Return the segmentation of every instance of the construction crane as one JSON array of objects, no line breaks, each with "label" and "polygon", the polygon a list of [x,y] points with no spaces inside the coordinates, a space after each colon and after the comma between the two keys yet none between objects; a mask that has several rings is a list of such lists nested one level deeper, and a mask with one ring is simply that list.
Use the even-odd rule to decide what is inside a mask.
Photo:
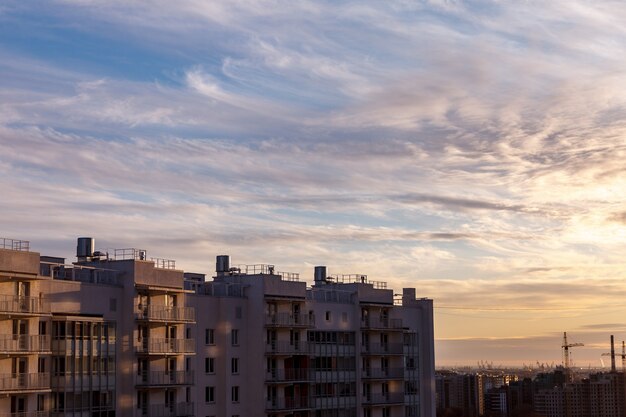
[{"label": "construction crane", "polygon": [[[620,356],[621,356],[622,364],[622,372],[626,372],[626,345],[624,341],[622,341],[622,352]],[[604,353],[600,356],[607,356],[611,355],[611,353]],[[614,351],[612,347],[613,356],[614,358]],[[612,364],[614,363],[614,359],[612,359]]]},{"label": "construction crane", "polygon": [[[612,373],[616,372],[615,356],[614,341],[614,337],[612,334],[610,337],[610,346],[611,348],[610,353],[604,353],[600,355],[603,356],[610,356],[611,360],[611,371]],[[622,368],[624,365],[624,361],[625,357],[623,352],[622,357]],[[624,342],[622,346],[622,350],[624,353]]]},{"label": "construction crane", "polygon": [[563,365],[566,370],[570,368],[570,360],[569,349],[573,347],[577,347],[584,346],[584,344],[582,343],[568,343],[567,339],[567,335],[564,331],[562,348],[563,350]]}]

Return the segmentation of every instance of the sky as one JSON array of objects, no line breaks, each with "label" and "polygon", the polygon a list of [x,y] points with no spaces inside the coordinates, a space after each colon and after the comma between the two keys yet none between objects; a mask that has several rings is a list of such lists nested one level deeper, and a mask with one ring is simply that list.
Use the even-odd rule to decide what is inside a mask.
[{"label": "sky", "polygon": [[620,341],[626,339],[626,262],[626,5],[620,1],[457,1],[153,0],[3,0],[0,4],[0,236],[29,240],[33,250],[73,260],[77,236],[93,236],[98,249],[133,247],[146,249],[149,256],[173,259],[186,271],[213,273],[216,255],[229,254],[234,264],[269,263],[312,283],[314,265],[327,265],[330,273],[359,273],[386,282],[399,293],[403,287],[416,287],[418,296],[435,299],[436,366],[471,365],[481,360],[507,365],[561,362],[561,336],[566,330],[572,342],[586,343],[572,352],[576,366],[599,366],[611,333]]}]

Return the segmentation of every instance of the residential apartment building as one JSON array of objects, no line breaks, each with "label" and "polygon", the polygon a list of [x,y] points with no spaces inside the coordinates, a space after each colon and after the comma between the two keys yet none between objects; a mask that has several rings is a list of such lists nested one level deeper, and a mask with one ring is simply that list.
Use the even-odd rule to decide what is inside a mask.
[{"label": "residential apartment building", "polygon": [[434,416],[434,360],[432,300],[416,298],[415,289],[405,289],[399,297],[382,282],[370,281],[366,275],[328,275],[325,267],[316,267],[314,283],[310,288],[295,274],[276,271],[273,265],[231,266],[228,256],[217,256],[216,275],[208,281],[203,274],[183,273],[172,260],[149,258],[143,249],[119,249],[109,253],[97,252],[92,238],[78,238],[77,261],[69,264],[62,258],[46,257],[31,251],[28,242],[0,238],[0,416],[38,417],[49,416],[133,417],[250,416],[294,417],[371,417]]}]

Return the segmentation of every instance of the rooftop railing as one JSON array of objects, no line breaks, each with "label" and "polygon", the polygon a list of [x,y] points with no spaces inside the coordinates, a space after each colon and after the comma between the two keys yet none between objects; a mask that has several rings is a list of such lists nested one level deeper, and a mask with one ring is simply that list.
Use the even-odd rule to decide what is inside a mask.
[{"label": "rooftop railing", "polygon": [[299,280],[299,273],[285,272],[276,272],[277,275],[281,276],[281,279],[285,281],[293,281],[298,282]]},{"label": "rooftop railing", "polygon": [[274,265],[266,264],[251,264],[249,265],[235,265],[229,269],[239,274],[248,275],[262,275],[269,274],[271,275],[276,274]]},{"label": "rooftop railing", "polygon": [[114,249],[114,260],[147,260],[147,252],[145,249],[129,248],[122,248],[120,249]]},{"label": "rooftop railing", "polygon": [[70,265],[45,262],[40,262],[40,275],[54,279],[106,285],[121,286],[120,272],[115,270],[78,265]]},{"label": "rooftop railing", "polygon": [[331,282],[338,283],[364,283],[373,285],[377,289],[387,289],[387,283],[382,281],[378,281],[368,280],[368,276],[364,274],[334,274],[328,277],[331,278]]},{"label": "rooftop railing", "polygon": [[12,239],[8,238],[0,238],[0,249],[5,249],[17,251],[29,251],[30,247],[30,242],[25,240]]},{"label": "rooftop railing", "polygon": [[155,268],[164,269],[176,269],[176,262],[175,260],[160,258],[150,258],[155,264]]}]

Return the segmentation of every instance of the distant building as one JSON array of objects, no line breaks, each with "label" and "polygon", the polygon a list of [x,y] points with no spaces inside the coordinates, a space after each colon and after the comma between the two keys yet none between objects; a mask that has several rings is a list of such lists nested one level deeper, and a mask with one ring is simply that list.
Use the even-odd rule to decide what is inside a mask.
[{"label": "distant building", "polygon": [[215,278],[207,281],[203,274],[183,273],[172,260],[148,258],[145,250],[130,248],[103,254],[94,250],[94,239],[79,238],[76,263],[66,264],[63,258],[41,257],[24,241],[0,238],[0,417],[190,417],[194,416],[247,417],[434,417],[435,409],[433,317],[432,300],[416,298],[415,289],[405,288],[397,300],[385,283],[370,280],[364,275],[326,275],[326,267],[316,267],[314,285],[310,288],[295,274],[276,271],[273,265],[231,266],[228,256],[217,257]]}]

